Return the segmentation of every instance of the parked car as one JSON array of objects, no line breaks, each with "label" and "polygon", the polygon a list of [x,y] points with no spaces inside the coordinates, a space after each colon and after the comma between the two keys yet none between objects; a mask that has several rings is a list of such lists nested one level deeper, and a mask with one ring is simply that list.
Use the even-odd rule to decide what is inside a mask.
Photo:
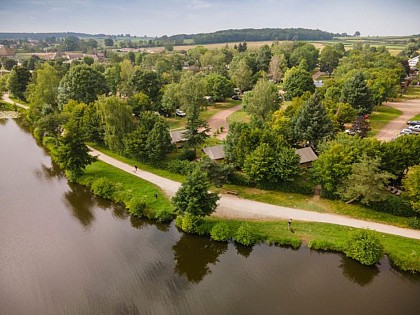
[{"label": "parked car", "polygon": [[401,134],[414,135],[418,134],[410,129],[406,128],[407,129],[402,129],[400,133]]},{"label": "parked car", "polygon": [[176,109],[176,115],[180,117],[185,117],[186,116],[185,112],[181,111],[183,110]]},{"label": "parked car", "polygon": [[407,121],[407,125],[411,126],[420,125],[420,121],[418,120],[414,120],[412,121]]},{"label": "parked car", "polygon": [[241,100],[241,97],[238,95],[234,95],[230,98],[233,100]]},{"label": "parked car", "polygon": [[407,128],[417,133],[420,133],[420,125],[416,125],[414,126],[410,126]]}]

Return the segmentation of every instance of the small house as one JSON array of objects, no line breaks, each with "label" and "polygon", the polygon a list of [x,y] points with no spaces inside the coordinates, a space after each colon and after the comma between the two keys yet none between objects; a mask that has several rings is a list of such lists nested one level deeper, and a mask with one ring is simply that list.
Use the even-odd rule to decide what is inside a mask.
[{"label": "small house", "polygon": [[172,140],[172,144],[176,145],[178,147],[182,147],[183,142],[184,142],[187,140],[184,135],[185,131],[186,132],[185,128],[184,130],[170,130],[170,135]]},{"label": "small house", "polygon": [[306,147],[304,148],[298,149],[295,151],[298,156],[299,154],[300,160],[300,167],[303,168],[309,168],[312,166],[312,162],[318,159],[317,155],[315,153],[311,147]]},{"label": "small house", "polygon": [[15,52],[10,48],[6,46],[2,45],[0,45],[0,57],[4,57],[13,58],[16,56]]},{"label": "small house", "polygon": [[212,160],[216,161],[218,160],[222,160],[225,158],[224,145],[217,145],[215,146],[203,148],[203,152]]}]

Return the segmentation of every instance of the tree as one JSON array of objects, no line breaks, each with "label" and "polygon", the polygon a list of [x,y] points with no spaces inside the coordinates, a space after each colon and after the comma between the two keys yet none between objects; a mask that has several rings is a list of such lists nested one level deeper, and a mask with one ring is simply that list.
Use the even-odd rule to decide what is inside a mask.
[{"label": "tree", "polygon": [[351,173],[343,183],[339,190],[339,194],[343,199],[347,199],[348,204],[358,200],[363,204],[367,205],[375,201],[381,201],[385,199],[388,183],[394,176],[387,172],[380,170],[380,158],[371,158],[364,155],[359,162],[353,164],[352,167]]},{"label": "tree", "polygon": [[210,185],[204,172],[203,172],[197,167],[187,177],[185,182],[181,186],[175,195],[172,199],[172,203],[174,204],[175,210],[178,214],[189,214],[198,217],[204,217],[213,213],[216,208],[219,197],[216,193],[209,192]]},{"label": "tree", "polygon": [[360,37],[361,35],[362,34],[358,31],[357,30],[354,34],[354,37]]},{"label": "tree", "polygon": [[39,67],[36,71],[33,77],[33,81],[28,87],[28,99],[31,104],[31,112],[35,108],[44,112],[46,108],[50,108],[52,110],[57,110],[57,101],[58,89],[60,82],[60,77],[58,71],[53,67],[46,63]]},{"label": "tree", "polygon": [[420,165],[415,165],[417,166],[410,167],[403,181],[404,188],[405,188],[409,196],[412,207],[415,211],[420,212]]},{"label": "tree", "polygon": [[117,95],[118,88],[121,82],[120,68],[119,64],[117,67],[115,64],[115,66],[107,68],[104,73],[104,75],[107,84],[110,89],[110,90],[113,95]]},{"label": "tree", "polygon": [[335,48],[334,46],[325,46],[322,50],[320,56],[319,62],[321,71],[324,72],[328,73],[330,77],[334,69],[338,66],[340,58],[342,57],[342,53],[336,49]]},{"label": "tree", "polygon": [[9,71],[13,69],[13,67],[17,65],[19,63],[16,60],[8,58],[4,58],[4,60],[2,57],[2,62],[3,66],[6,70],[10,70]]},{"label": "tree", "polygon": [[286,71],[284,79],[284,90],[286,91],[285,96],[286,100],[290,100],[295,97],[300,96],[304,94],[304,92],[308,91],[312,93],[315,91],[315,86],[311,74],[306,70],[299,67],[294,67]]},{"label": "tree", "polygon": [[373,265],[377,263],[382,258],[383,254],[383,247],[379,240],[375,236],[372,231],[367,230],[363,229],[364,230],[357,230],[351,233],[346,244],[345,252],[346,256],[354,259],[365,265]]},{"label": "tree", "polygon": [[360,114],[370,113],[372,111],[373,103],[371,100],[369,88],[366,84],[364,76],[362,72],[357,72],[356,74],[345,81],[343,85],[342,92],[342,101],[348,103],[354,107]]},{"label": "tree", "polygon": [[133,107],[132,108],[134,114],[138,115],[142,112],[147,111],[153,111],[154,107],[152,103],[147,95],[141,92],[134,94],[130,99],[129,97],[128,104]]},{"label": "tree", "polygon": [[271,59],[269,66],[269,76],[276,82],[280,82],[287,68],[287,61],[284,55],[285,54],[275,54]]},{"label": "tree", "polygon": [[159,118],[150,131],[148,135],[146,143],[146,147],[147,157],[150,162],[156,162],[162,160],[173,148],[172,144],[172,140],[169,131],[169,126],[163,118],[159,117]]},{"label": "tree", "polygon": [[230,97],[233,93],[233,85],[231,81],[225,77],[221,75],[213,73],[205,77],[206,89],[208,95],[212,96],[212,98],[216,101],[224,101],[226,97]]},{"label": "tree", "polygon": [[95,161],[94,157],[90,156],[88,147],[84,144],[84,134],[79,125],[75,119],[70,119],[70,120],[65,127],[64,135],[59,138],[59,145],[56,152],[56,156],[58,163],[65,171],[70,181],[73,181],[79,178],[83,173],[85,167]]},{"label": "tree", "polygon": [[209,180],[217,187],[221,187],[228,182],[228,177],[232,174],[233,170],[233,164],[219,163],[212,160],[209,157],[205,156],[200,160],[200,167],[202,171],[206,172]]},{"label": "tree", "polygon": [[296,177],[299,172],[299,163],[300,159],[293,149],[278,145],[279,146],[275,147],[263,142],[249,155],[245,158],[243,169],[244,173],[254,182],[258,183],[273,183],[290,181]]},{"label": "tree", "polygon": [[8,79],[8,89],[11,94],[15,97],[20,99],[25,100],[25,92],[28,85],[30,81],[31,76],[30,72],[26,68],[19,66],[15,66],[10,73]]},{"label": "tree", "polygon": [[248,89],[251,83],[252,71],[250,67],[248,66],[247,61],[243,58],[238,61],[235,61],[235,57],[234,59],[230,65],[230,71],[229,69],[231,79],[234,84],[242,91],[244,91]]},{"label": "tree", "polygon": [[208,136],[209,129],[206,121],[204,121],[200,118],[200,114],[205,90],[205,83],[200,77],[189,74],[182,76],[180,84],[180,99],[182,107],[186,112],[186,117],[187,121],[186,126],[186,131],[184,135],[186,139],[185,146],[186,149],[192,149],[195,157],[196,153],[196,148],[203,143]]},{"label": "tree", "polygon": [[90,66],[91,65],[94,63],[94,58],[90,56],[84,56],[83,59],[83,63]]},{"label": "tree", "polygon": [[321,103],[317,94],[316,94],[309,99],[309,100],[305,102],[296,118],[294,122],[294,131],[296,138],[306,144],[316,147],[321,140],[328,136],[332,134],[333,129],[333,125],[331,120],[328,116],[324,106]]},{"label": "tree", "polygon": [[70,68],[70,69],[60,81],[58,97],[59,103],[62,106],[71,99],[88,104],[96,100],[98,95],[107,94],[109,91],[104,75],[97,70],[87,65],[79,65]]},{"label": "tree", "polygon": [[153,103],[157,103],[160,98],[161,94],[162,83],[158,74],[152,71],[141,70],[137,69],[131,76],[129,80],[129,84],[132,89],[134,93],[142,92],[148,96]]},{"label": "tree", "polygon": [[259,80],[252,91],[246,95],[243,104],[243,109],[255,118],[263,121],[267,121],[275,111],[279,109],[280,101],[279,96],[277,92],[277,88],[275,84],[268,81],[268,80],[264,78]]},{"label": "tree", "polygon": [[167,115],[175,115],[175,110],[181,107],[180,90],[180,84],[176,83],[172,83],[165,86],[163,96],[161,102],[161,111]]},{"label": "tree", "polygon": [[134,125],[132,119],[132,109],[126,102],[116,97],[100,97],[96,103],[98,107],[98,111],[104,128],[104,143],[112,150],[121,153],[124,151],[123,140],[124,136],[134,130]]},{"label": "tree", "polygon": [[105,46],[113,46],[114,44],[114,42],[112,38],[106,38],[104,41]]},{"label": "tree", "polygon": [[313,44],[306,43],[306,44],[300,46],[293,50],[293,51],[290,56],[289,61],[290,66],[295,66],[299,65],[302,60],[305,59],[308,66],[304,69],[311,72],[316,66],[318,62],[319,53],[318,51]]},{"label": "tree", "polygon": [[0,96],[4,96],[3,95],[7,90],[7,86],[8,76],[6,75],[2,75],[4,76],[0,76]]}]

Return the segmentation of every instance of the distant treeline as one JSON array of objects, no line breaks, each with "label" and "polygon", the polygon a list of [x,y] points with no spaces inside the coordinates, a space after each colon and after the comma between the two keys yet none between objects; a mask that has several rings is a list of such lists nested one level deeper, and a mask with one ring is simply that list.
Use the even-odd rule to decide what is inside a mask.
[{"label": "distant treeline", "polygon": [[19,40],[26,39],[43,40],[47,38],[53,38],[51,37],[60,38],[74,37],[83,38],[112,38],[114,39],[124,37],[132,37],[136,38],[136,36],[130,36],[130,34],[119,34],[115,35],[99,34],[75,33],[77,32],[53,32],[51,33],[0,33],[0,40]]},{"label": "distant treeline", "polygon": [[334,36],[341,36],[344,34],[335,34],[319,30],[306,29],[300,28],[281,29],[279,28],[265,28],[263,29],[245,29],[233,30],[233,29],[214,32],[213,33],[187,34],[181,34],[170,36],[164,36],[159,39],[164,40],[169,40],[173,41],[177,44],[181,44],[185,40],[191,40],[196,44],[204,44],[230,42],[255,41],[286,40],[332,40]]}]

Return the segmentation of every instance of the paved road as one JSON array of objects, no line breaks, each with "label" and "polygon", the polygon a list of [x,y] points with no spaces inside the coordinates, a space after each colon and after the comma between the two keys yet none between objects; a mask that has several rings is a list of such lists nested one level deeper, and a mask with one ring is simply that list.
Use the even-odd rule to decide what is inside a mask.
[{"label": "paved road", "polygon": [[[329,223],[360,228],[369,228],[375,231],[417,239],[420,239],[420,231],[401,228],[384,224],[377,223],[355,219],[333,214],[321,213],[290,208],[272,205],[240,198],[232,195],[227,195],[223,194],[218,202],[218,206],[214,215],[219,217],[249,219],[287,219],[291,218],[295,220]],[[134,167],[119,161],[100,152],[91,148],[92,155],[98,156],[98,159],[148,181],[160,187],[166,193],[168,197],[172,197],[181,185],[180,183],[167,179],[145,171],[140,170],[134,171]]]},{"label": "paved road", "polygon": [[388,123],[377,133],[376,138],[383,141],[387,141],[391,140],[397,136],[402,129],[407,128],[406,121],[418,114],[420,114],[420,99],[412,99],[414,100],[409,100],[402,102],[389,102],[384,105],[395,108],[401,111],[403,114]]},{"label": "paved road", "polygon": [[8,93],[5,93],[2,97],[2,99],[6,102],[17,106],[27,110],[28,108],[29,110],[29,106],[24,105],[13,101],[14,100],[11,100]]},{"label": "paved road", "polygon": [[221,111],[209,118],[208,123],[212,133],[219,129],[223,126],[223,132],[217,135],[216,137],[221,140],[225,139],[226,136],[228,132],[228,127],[227,118],[233,113],[241,109],[241,105],[237,105],[237,106],[224,110]]}]

